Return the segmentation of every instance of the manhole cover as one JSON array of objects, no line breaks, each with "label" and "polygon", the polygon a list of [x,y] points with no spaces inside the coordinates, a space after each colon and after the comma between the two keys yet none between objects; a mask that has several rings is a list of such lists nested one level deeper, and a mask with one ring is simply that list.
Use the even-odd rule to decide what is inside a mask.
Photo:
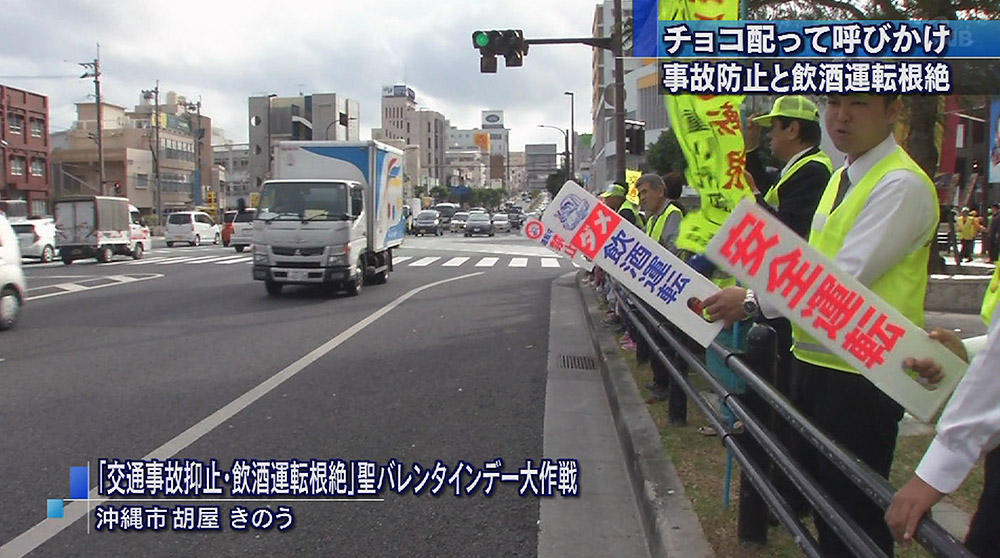
[{"label": "manhole cover", "polygon": [[592,357],[588,356],[564,355],[560,355],[560,367],[565,369],[588,370],[592,370],[596,369],[596,362]]}]

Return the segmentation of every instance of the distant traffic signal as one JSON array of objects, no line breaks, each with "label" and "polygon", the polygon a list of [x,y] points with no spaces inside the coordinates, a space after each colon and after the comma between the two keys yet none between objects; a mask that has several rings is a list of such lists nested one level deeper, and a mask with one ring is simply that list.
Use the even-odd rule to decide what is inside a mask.
[{"label": "distant traffic signal", "polygon": [[495,73],[497,68],[496,56],[504,56],[506,67],[518,67],[522,65],[523,56],[527,54],[527,45],[521,30],[478,30],[472,33],[473,46],[481,52],[481,73]]},{"label": "distant traffic signal", "polygon": [[116,194],[120,194],[122,190],[121,183],[122,182],[116,181],[114,184],[115,192]]},{"label": "distant traffic signal", "polygon": [[645,121],[625,120],[625,149],[628,154],[642,155],[645,150]]}]

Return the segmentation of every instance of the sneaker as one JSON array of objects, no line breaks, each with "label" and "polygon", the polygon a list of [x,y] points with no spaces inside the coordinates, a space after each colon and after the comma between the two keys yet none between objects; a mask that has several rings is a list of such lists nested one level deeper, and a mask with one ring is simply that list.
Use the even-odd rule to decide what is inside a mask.
[{"label": "sneaker", "polygon": [[637,350],[637,346],[634,342],[630,341],[626,342],[621,345],[621,348],[626,351],[633,352]]}]

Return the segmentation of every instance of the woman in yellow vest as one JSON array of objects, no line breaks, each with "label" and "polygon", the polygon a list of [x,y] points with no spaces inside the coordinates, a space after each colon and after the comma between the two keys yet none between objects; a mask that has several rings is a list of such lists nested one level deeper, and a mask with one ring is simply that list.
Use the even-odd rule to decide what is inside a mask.
[{"label": "woman in yellow vest", "polygon": [[[938,201],[932,181],[894,141],[893,131],[903,107],[899,97],[872,95],[829,95],[825,115],[825,130],[837,148],[847,155],[846,166],[833,173],[817,209],[808,243],[857,279],[915,323],[923,326],[930,249],[938,223]],[[825,433],[881,475],[888,477],[892,462],[902,407],[802,330],[795,328],[793,374],[805,386],[807,397],[802,410]],[[893,555],[893,539],[883,519],[883,511],[830,463],[821,458],[811,472],[830,495],[888,555]],[[765,300],[746,300],[747,290],[728,288],[703,301],[712,318],[730,323],[744,317],[747,309],[759,309],[770,318],[780,313]],[[823,556],[851,556],[848,550],[828,524],[818,514],[815,519]]]},{"label": "woman in yellow vest", "polygon": [[972,261],[974,254],[974,245],[975,239],[982,228],[979,220],[974,211],[970,212],[969,208],[963,206],[961,213],[956,222],[957,233],[961,243],[961,261]]}]

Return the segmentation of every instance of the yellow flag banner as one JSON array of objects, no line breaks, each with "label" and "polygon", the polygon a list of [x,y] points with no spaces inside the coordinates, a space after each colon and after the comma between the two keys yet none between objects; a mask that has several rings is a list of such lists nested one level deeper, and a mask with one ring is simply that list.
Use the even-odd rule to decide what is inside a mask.
[{"label": "yellow flag banner", "polygon": [[[743,175],[745,168],[745,155],[740,111],[744,95],[666,95],[665,99],[672,126],[687,161],[686,179],[689,185],[698,191],[701,198],[701,209],[687,213],[681,224],[677,247],[695,253],[703,253],[712,237],[742,199],[753,196]],[[659,20],[736,20],[739,13],[739,0],[659,0]]]},{"label": "yellow flag banner", "polygon": [[638,206],[639,200],[636,184],[637,180],[641,175],[641,171],[628,169],[626,171],[626,185],[627,191],[626,200]]}]

